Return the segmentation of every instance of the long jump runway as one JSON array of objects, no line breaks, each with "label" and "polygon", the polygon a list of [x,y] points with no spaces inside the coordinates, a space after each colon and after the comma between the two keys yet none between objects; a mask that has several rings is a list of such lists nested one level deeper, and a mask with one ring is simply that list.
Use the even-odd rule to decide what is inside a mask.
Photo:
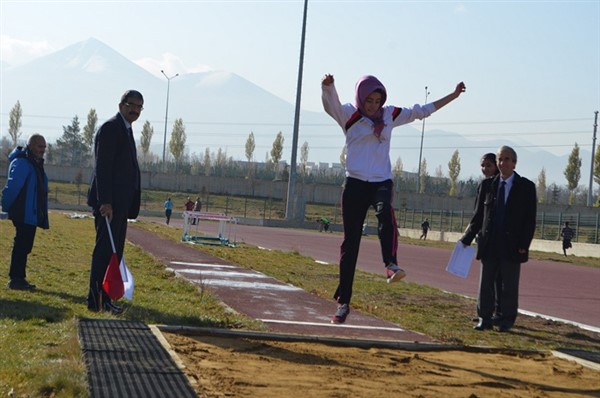
[{"label": "long jump runway", "polygon": [[[574,324],[580,327],[596,332],[600,331],[600,268],[585,267],[574,264],[540,260],[531,260],[522,266],[521,273],[519,307],[522,313]],[[479,265],[475,260],[467,279],[459,278],[444,270],[450,256],[450,250],[446,249],[404,244],[400,241],[398,252],[399,265],[408,272],[405,280],[474,298],[478,297]],[[238,241],[257,246],[286,252],[295,251],[303,255],[331,264],[337,264],[342,236],[338,233],[318,233],[315,226],[314,230],[238,225],[236,237]],[[357,267],[362,270],[383,275],[383,265],[381,261],[380,246],[375,236],[364,237],[361,243]],[[216,223],[204,222],[196,227],[201,233],[214,234],[216,230]],[[180,219],[171,219],[171,227],[181,228],[182,224]],[[560,240],[557,244],[560,250]]]},{"label": "long jump runway", "polygon": [[185,243],[173,242],[132,226],[128,230],[127,239],[155,257],[178,275],[203,288],[207,288],[228,306],[238,312],[265,323],[271,332],[322,336],[429,343],[434,341],[429,337],[412,331],[406,330],[397,325],[353,310],[344,325],[331,324],[331,319],[336,309],[336,303],[332,300],[326,300],[296,287],[255,271],[227,263],[220,259],[204,254]]}]

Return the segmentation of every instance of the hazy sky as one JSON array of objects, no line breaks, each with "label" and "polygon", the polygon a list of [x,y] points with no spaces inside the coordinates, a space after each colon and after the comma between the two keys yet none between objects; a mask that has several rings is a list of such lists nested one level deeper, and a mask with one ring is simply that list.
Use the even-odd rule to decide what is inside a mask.
[{"label": "hazy sky", "polygon": [[[575,142],[591,152],[594,111],[600,109],[600,1],[462,1],[341,1],[309,0],[302,98],[302,108],[321,112],[320,79],[326,73],[334,74],[342,102],[352,102],[354,84],[361,75],[372,74],[380,78],[388,89],[388,104],[407,106],[425,101],[425,85],[429,88],[429,101],[450,93],[460,80],[466,83],[467,93],[427,122],[427,129],[439,128],[465,134],[476,140],[502,135],[523,145],[542,148],[558,154],[570,153]],[[304,1],[55,1],[0,0],[1,60],[3,65],[18,65],[92,37],[102,41],[159,77],[161,68],[169,74],[208,70],[224,70],[236,73],[291,103],[295,102]]]}]

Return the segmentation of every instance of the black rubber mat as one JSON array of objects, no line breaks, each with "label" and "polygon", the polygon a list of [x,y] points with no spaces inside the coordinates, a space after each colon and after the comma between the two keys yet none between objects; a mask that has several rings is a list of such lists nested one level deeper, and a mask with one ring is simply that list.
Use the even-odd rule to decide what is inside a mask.
[{"label": "black rubber mat", "polygon": [[188,380],[147,325],[142,322],[111,320],[100,320],[84,319],[79,322],[79,336],[87,367],[90,398],[158,397],[162,398],[171,397],[176,398],[197,397]]}]

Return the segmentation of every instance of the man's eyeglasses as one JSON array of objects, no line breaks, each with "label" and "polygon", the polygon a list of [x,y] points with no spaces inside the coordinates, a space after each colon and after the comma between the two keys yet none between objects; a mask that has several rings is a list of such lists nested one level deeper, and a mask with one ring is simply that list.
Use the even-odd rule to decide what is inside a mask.
[{"label": "man's eyeglasses", "polygon": [[124,105],[129,108],[138,109],[141,111],[145,110],[144,109],[143,105],[140,105],[132,103],[125,102]]}]

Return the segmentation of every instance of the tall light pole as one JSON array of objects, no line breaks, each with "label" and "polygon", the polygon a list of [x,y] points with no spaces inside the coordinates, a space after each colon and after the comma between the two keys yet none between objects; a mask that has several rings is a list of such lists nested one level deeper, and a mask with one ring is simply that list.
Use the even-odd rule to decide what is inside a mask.
[{"label": "tall light pole", "polygon": [[296,166],[299,124],[300,113],[301,95],[304,54],[304,49],[306,29],[307,11],[307,6],[308,0],[304,0],[303,18],[300,53],[297,86],[297,90],[294,122],[292,144],[292,149],[290,171],[288,184],[285,220],[290,221],[297,217],[295,204],[296,200],[295,183],[296,185]]},{"label": "tall light pole", "polygon": [[162,159],[163,163],[163,170],[166,170],[165,155],[166,157],[166,142],[167,128],[168,110],[169,100],[170,82],[171,80],[179,75],[178,73],[170,77],[165,74],[164,70],[161,70],[161,72],[166,78],[168,82],[167,91],[166,103],[165,124],[164,132],[163,149]]},{"label": "tall light pole", "polygon": [[598,125],[598,111],[595,111],[595,115],[592,144],[591,165],[590,171],[589,186],[588,194],[587,199],[587,207],[591,207],[593,203],[592,193],[593,195],[593,180],[595,153],[597,127]]},{"label": "tall light pole", "polygon": [[[418,170],[417,180],[416,187],[416,193],[419,194],[420,192],[421,167],[422,158],[423,142],[424,136],[425,118],[423,118],[422,125],[422,129],[420,147],[419,157]],[[423,104],[427,104],[427,100],[428,96],[430,93],[427,86],[425,86],[425,103]]]}]

